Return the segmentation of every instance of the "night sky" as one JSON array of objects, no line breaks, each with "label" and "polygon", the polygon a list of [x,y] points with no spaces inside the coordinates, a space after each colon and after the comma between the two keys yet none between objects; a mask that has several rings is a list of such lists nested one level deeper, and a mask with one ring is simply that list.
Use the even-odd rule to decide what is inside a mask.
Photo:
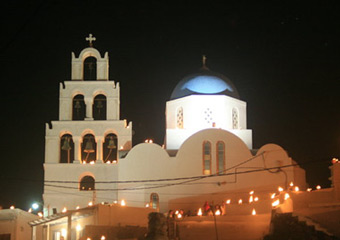
[{"label": "night sky", "polygon": [[2,103],[1,126],[0,205],[6,208],[12,204],[27,210],[32,200],[40,201],[43,187],[43,172],[45,123],[58,119],[59,83],[71,78],[71,51],[78,56],[81,50],[89,45],[84,39],[91,32],[97,39],[93,45],[103,54],[108,51],[110,59],[110,79],[120,83],[121,89],[121,118],[133,122],[134,135],[133,144],[137,144],[150,137],[158,144],[163,144],[165,124],[165,105],[177,83],[185,76],[198,70],[202,63],[202,54],[207,55],[207,66],[213,71],[223,74],[231,80],[237,88],[242,100],[247,102],[248,128],[253,130],[253,144],[255,149],[267,143],[277,143],[287,150],[290,156],[307,169],[307,180],[312,187],[318,184],[326,187],[330,185],[328,165],[333,157],[340,157],[340,115],[339,111],[340,73],[340,4],[335,1],[267,1],[265,5],[258,1],[225,1],[219,4],[209,1],[204,3],[180,1],[167,4],[162,1],[91,1],[30,1],[2,4],[2,23],[0,43],[1,78],[2,86],[1,97]]}]

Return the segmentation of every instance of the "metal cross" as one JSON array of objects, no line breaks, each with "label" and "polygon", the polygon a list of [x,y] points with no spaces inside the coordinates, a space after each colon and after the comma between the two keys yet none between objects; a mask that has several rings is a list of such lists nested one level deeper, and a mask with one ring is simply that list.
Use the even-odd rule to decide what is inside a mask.
[{"label": "metal cross", "polygon": [[93,47],[93,45],[92,41],[95,41],[97,39],[94,37],[93,36],[90,32],[89,37],[86,37],[86,41],[89,41],[89,46],[92,47]]}]

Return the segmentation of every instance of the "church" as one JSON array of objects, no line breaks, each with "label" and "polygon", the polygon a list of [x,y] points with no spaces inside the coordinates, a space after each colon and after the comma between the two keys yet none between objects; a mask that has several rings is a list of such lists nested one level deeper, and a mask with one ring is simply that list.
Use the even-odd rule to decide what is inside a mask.
[{"label": "church", "polygon": [[103,55],[93,45],[94,37],[90,34],[87,39],[90,45],[78,54],[72,53],[71,68],[71,79],[60,84],[59,103],[59,119],[46,125],[44,173],[44,216],[48,216],[61,212],[65,209],[76,209],[99,203],[123,203],[132,207],[151,208],[164,213],[177,208],[193,211],[203,205],[204,201],[211,200],[216,202],[224,200],[228,194],[247,193],[251,190],[267,193],[275,191],[279,185],[286,189],[291,181],[302,189],[306,189],[305,173],[281,146],[271,143],[265,145],[258,149],[253,149],[252,130],[247,128],[247,103],[242,101],[232,81],[223,75],[209,70],[204,56],[201,69],[179,81],[166,104],[165,118],[166,124],[164,145],[160,146],[149,140],[134,146],[132,142],[133,124],[120,118],[120,83],[109,79],[109,57],[106,51]]}]

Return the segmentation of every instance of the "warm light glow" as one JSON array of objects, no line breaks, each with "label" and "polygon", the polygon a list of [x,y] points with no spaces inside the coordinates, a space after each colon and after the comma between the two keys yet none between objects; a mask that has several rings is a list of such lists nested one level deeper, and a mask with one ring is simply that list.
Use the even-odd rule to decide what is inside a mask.
[{"label": "warm light glow", "polygon": [[61,236],[65,238],[66,238],[67,234],[67,230],[63,228],[62,230],[61,228]]},{"label": "warm light glow", "polygon": [[316,187],[317,190],[320,190],[321,188],[320,184],[319,186],[318,184]]},{"label": "warm light glow", "polygon": [[88,206],[93,206],[93,202],[91,200],[88,204]]},{"label": "warm light glow", "polygon": [[147,208],[150,206],[149,203],[146,203],[145,206]]},{"label": "warm light glow", "polygon": [[254,194],[254,191],[253,190],[249,192],[250,195]]},{"label": "warm light glow", "polygon": [[90,161],[91,166],[92,165],[96,163],[94,161]]},{"label": "warm light glow", "polygon": [[274,199],[276,195],[274,192],[271,196],[271,199]]},{"label": "warm light glow", "polygon": [[77,211],[79,208],[80,210],[80,206],[76,206]]},{"label": "warm light glow", "polygon": [[279,205],[280,203],[279,199],[278,199],[272,203],[272,206],[275,207]]},{"label": "warm light glow", "polygon": [[182,214],[178,213],[180,214],[177,214],[177,218],[181,219],[182,218]]},{"label": "warm light glow", "polygon": [[40,217],[44,217],[43,216],[42,212],[38,212],[38,216]]},{"label": "warm light glow", "polygon": [[120,146],[120,150],[124,149],[123,148],[123,146]]},{"label": "warm light glow", "polygon": [[215,211],[215,215],[217,216],[221,215],[221,211],[219,209]]},{"label": "warm light glow", "polygon": [[285,193],[284,198],[284,200],[286,200],[291,197],[290,196],[288,193]]},{"label": "warm light glow", "polygon": [[117,163],[117,160],[113,160],[112,163]]},{"label": "warm light glow", "polygon": [[12,205],[11,207],[10,205],[10,209],[15,209],[15,206]]},{"label": "warm light glow", "polygon": [[105,240],[106,238],[103,234],[101,237],[101,240]]},{"label": "warm light glow", "polygon": [[252,211],[252,215],[256,215],[256,210],[254,208]]},{"label": "warm light glow", "polygon": [[255,197],[254,200],[256,202],[260,199],[257,197]]},{"label": "warm light glow", "polygon": [[238,204],[242,204],[243,200],[242,202],[242,199],[239,199]]},{"label": "warm light glow", "polygon": [[293,182],[292,182],[289,184],[292,188],[294,186]]},{"label": "warm light glow", "polygon": [[253,202],[253,198],[252,194],[249,198],[249,203],[252,203]]},{"label": "warm light glow", "polygon": [[307,191],[310,192],[312,191],[312,188],[307,188]]},{"label": "warm light glow", "polygon": [[77,231],[81,231],[82,229],[81,225],[79,224],[77,224],[76,229]]},{"label": "warm light glow", "polygon": [[111,164],[111,161],[108,160],[106,163],[107,164]]},{"label": "warm light glow", "polygon": [[332,161],[333,164],[335,164],[339,162],[340,161],[336,158],[333,158]]},{"label": "warm light glow", "polygon": [[120,203],[121,206],[125,206],[126,204],[125,200],[123,198],[121,201],[121,205]]},{"label": "warm light glow", "polygon": [[67,208],[65,207],[62,209],[62,213],[66,213],[67,212]]},{"label": "warm light glow", "polygon": [[176,215],[180,213],[179,212],[177,209],[175,212]]},{"label": "warm light glow", "polygon": [[86,161],[81,162],[84,164],[86,164]]},{"label": "warm light glow", "polygon": [[113,203],[116,204],[119,202],[116,200],[114,200]]},{"label": "warm light glow", "polygon": [[86,240],[92,240],[92,239],[88,237]]},{"label": "warm light glow", "polygon": [[296,185],[294,189],[297,193],[299,191],[299,187],[297,186]]},{"label": "warm light glow", "polygon": [[151,139],[150,138],[149,143],[153,143],[153,140]]},{"label": "warm light glow", "polygon": [[229,198],[227,201],[226,199],[226,204],[230,204],[231,202],[231,200]]},{"label": "warm light glow", "polygon": [[29,208],[28,212],[31,213],[32,212],[32,208]]},{"label": "warm light glow", "polygon": [[202,216],[202,209],[200,207],[197,214],[198,216]]},{"label": "warm light glow", "polygon": [[36,210],[39,208],[39,204],[37,203],[33,203],[32,206],[33,209]]},{"label": "warm light glow", "polygon": [[284,189],[283,188],[279,186],[278,189],[279,192],[282,192]]}]

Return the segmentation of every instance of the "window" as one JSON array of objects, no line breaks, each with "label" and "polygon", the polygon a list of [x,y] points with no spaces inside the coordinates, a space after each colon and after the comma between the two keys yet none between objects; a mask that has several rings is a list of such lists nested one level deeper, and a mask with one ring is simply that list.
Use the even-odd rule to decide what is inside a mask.
[{"label": "window", "polygon": [[93,116],[94,120],[106,120],[106,96],[99,94],[94,98],[93,107]]},{"label": "window", "polygon": [[73,98],[72,109],[72,120],[84,120],[85,118],[86,113],[86,109],[85,105],[84,96],[80,94],[78,94]]},{"label": "window", "polygon": [[113,134],[108,134],[107,136],[106,134],[105,140],[103,144],[103,158],[105,163],[109,161],[112,162],[118,161],[117,160],[117,146],[118,142],[117,135]]},{"label": "window", "polygon": [[220,141],[218,141],[216,145],[217,150],[216,155],[217,153],[217,174],[222,173],[225,168],[225,146],[224,142]]},{"label": "window", "polygon": [[203,173],[204,175],[208,175],[211,174],[211,143],[208,141],[204,141],[203,146]]},{"label": "window", "polygon": [[95,181],[93,177],[91,176],[85,176],[81,179],[80,183],[79,190],[84,191],[96,190],[95,189]]},{"label": "window", "polygon": [[232,128],[234,129],[238,129],[239,127],[238,112],[239,111],[235,108],[233,108],[232,111]]},{"label": "window", "polygon": [[72,135],[68,134],[64,134],[60,139],[60,163],[73,163],[74,159],[74,143],[72,137]]},{"label": "window", "polygon": [[97,59],[94,57],[87,57],[84,61],[84,65],[83,72],[84,80],[96,80],[97,78]]},{"label": "window", "polygon": [[96,154],[97,144],[96,144],[94,136],[91,134],[87,134],[83,137],[83,141],[81,145],[81,157],[82,161],[84,161],[88,163],[96,160]]},{"label": "window", "polygon": [[177,121],[177,128],[182,129],[183,129],[183,108],[181,107],[177,109],[177,113],[176,117]]},{"label": "window", "polygon": [[150,206],[154,209],[158,210],[159,208],[159,197],[157,193],[151,193],[150,198]]}]

